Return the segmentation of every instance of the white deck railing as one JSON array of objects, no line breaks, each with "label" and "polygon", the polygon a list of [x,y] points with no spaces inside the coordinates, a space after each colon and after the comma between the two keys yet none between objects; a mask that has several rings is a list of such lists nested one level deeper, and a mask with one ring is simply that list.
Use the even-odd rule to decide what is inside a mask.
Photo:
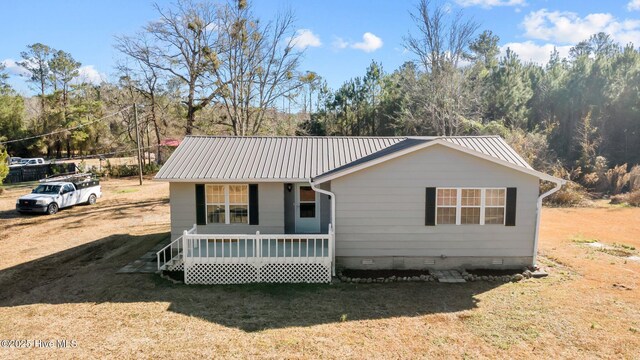
[{"label": "white deck railing", "polygon": [[197,225],[193,224],[195,225],[189,230],[185,230],[181,236],[170,243],[157,252],[157,263],[158,271],[165,269],[171,263],[179,260],[182,258],[184,242],[183,239],[185,235],[193,234],[197,233]]},{"label": "white deck railing", "polygon": [[196,264],[208,264],[259,263],[304,263],[333,262],[334,238],[332,228],[329,224],[329,232],[325,234],[261,234],[257,232],[253,234],[206,234],[186,233],[182,235],[184,260],[185,265]]}]

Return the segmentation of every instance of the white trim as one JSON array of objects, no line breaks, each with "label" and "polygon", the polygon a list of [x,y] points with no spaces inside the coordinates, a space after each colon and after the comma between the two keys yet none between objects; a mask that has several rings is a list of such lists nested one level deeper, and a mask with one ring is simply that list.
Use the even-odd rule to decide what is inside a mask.
[{"label": "white trim", "polygon": [[364,163],[346,168],[327,175],[320,175],[313,179],[314,183],[318,184],[326,182],[378,164],[416,151],[422,149],[437,145],[441,145],[474,156],[490,161],[541,179],[554,182],[561,181],[564,183],[565,181],[539,171],[514,164],[500,159],[447,141],[443,139],[436,139],[434,140],[425,142],[425,143],[394,152],[376,159],[364,162]]},{"label": "white trim", "polygon": [[319,188],[317,188],[315,183],[309,178],[308,181],[314,191],[329,196],[331,203],[331,209],[330,214],[331,220],[328,226],[328,231],[331,236],[332,246],[331,245],[332,253],[331,255],[332,259],[332,275],[334,276],[336,275],[335,254],[335,237],[336,215],[336,197],[334,193],[330,191]]},{"label": "white trim", "polygon": [[535,267],[537,260],[537,254],[539,239],[539,229],[541,216],[542,204],[543,199],[548,196],[558,191],[566,182],[565,180],[557,179],[561,181],[553,181],[557,184],[554,188],[540,195],[537,200],[536,221],[535,231],[534,238],[534,244],[532,258],[532,266]]},{"label": "white trim", "polygon": [[[500,225],[504,226],[506,221],[506,205],[507,187],[436,187],[435,221],[435,225],[445,226],[448,225]],[[502,224],[485,224],[486,195],[486,190],[504,190],[505,202],[503,206],[487,206],[490,208],[503,208],[503,220]],[[467,208],[480,208],[480,220],[479,224],[462,224],[461,219],[462,207]],[[438,207],[445,208],[456,208],[456,219],[455,224],[438,224],[437,220],[438,218]],[[480,190],[480,206],[462,206],[462,190]],[[438,190],[456,190],[456,206],[448,205],[438,205]]]}]

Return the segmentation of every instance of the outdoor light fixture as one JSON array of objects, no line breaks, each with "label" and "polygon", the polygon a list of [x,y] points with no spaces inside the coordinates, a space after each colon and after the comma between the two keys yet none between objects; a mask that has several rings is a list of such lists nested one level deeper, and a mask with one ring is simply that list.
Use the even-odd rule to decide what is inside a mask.
[{"label": "outdoor light fixture", "polygon": [[292,191],[292,187],[293,187],[291,183],[288,183],[287,185],[287,189],[290,193]]}]

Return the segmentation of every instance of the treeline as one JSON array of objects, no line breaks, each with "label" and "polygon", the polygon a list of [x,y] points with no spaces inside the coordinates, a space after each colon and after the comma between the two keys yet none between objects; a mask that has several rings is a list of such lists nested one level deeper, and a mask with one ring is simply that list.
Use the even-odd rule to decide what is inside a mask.
[{"label": "treeline", "polygon": [[574,46],[566,59],[553,52],[545,66],[524,61],[509,49],[501,56],[498,37],[458,12],[427,0],[420,0],[412,13],[414,31],[404,39],[404,46],[415,59],[389,72],[374,60],[361,76],[349,80],[337,89],[330,89],[320,74],[299,69],[303,51],[296,47],[294,14],[282,11],[272,19],[259,19],[245,0],[216,3],[206,2],[180,1],[167,7],[155,6],[159,18],[132,34],[115,38],[114,46],[122,55],[115,70],[114,83],[88,84],[80,73],[81,64],[70,53],[41,44],[27,45],[19,63],[38,95],[25,99],[7,85],[7,74],[0,69],[0,142],[54,132],[47,136],[4,144],[12,155],[42,155],[54,158],[101,154],[121,154],[137,147],[132,104],[137,103],[141,147],[146,149],[148,163],[163,139],[193,134],[277,135],[502,135],[536,168],[569,178],[594,191],[613,194],[631,189],[631,166],[640,163],[640,51],[631,44],[616,44],[608,34],[598,33]]},{"label": "treeline", "polygon": [[[604,33],[596,34],[572,47],[568,58],[561,58],[555,50],[546,65],[524,62],[511,50],[500,56],[499,38],[489,30],[476,35],[477,24],[458,13],[453,13],[422,0],[413,15],[418,34],[405,39],[405,47],[415,55],[416,61],[408,62],[392,72],[383,71],[382,65],[373,61],[361,77],[350,79],[337,89],[327,89],[320,78],[316,79],[315,110],[307,121],[299,125],[298,134],[325,135],[502,135],[538,169],[549,171],[576,181],[593,191],[615,194],[630,189],[631,165],[640,163],[640,51],[631,44],[621,46]],[[452,34],[448,38],[437,34]]]}]

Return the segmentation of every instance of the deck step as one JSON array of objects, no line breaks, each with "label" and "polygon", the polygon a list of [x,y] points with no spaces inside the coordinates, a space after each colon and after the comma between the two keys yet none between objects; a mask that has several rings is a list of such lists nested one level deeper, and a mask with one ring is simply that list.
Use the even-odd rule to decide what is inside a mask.
[{"label": "deck step", "polygon": [[436,277],[439,282],[446,283],[465,283],[466,281],[462,276],[457,270],[432,270],[431,275]]}]

